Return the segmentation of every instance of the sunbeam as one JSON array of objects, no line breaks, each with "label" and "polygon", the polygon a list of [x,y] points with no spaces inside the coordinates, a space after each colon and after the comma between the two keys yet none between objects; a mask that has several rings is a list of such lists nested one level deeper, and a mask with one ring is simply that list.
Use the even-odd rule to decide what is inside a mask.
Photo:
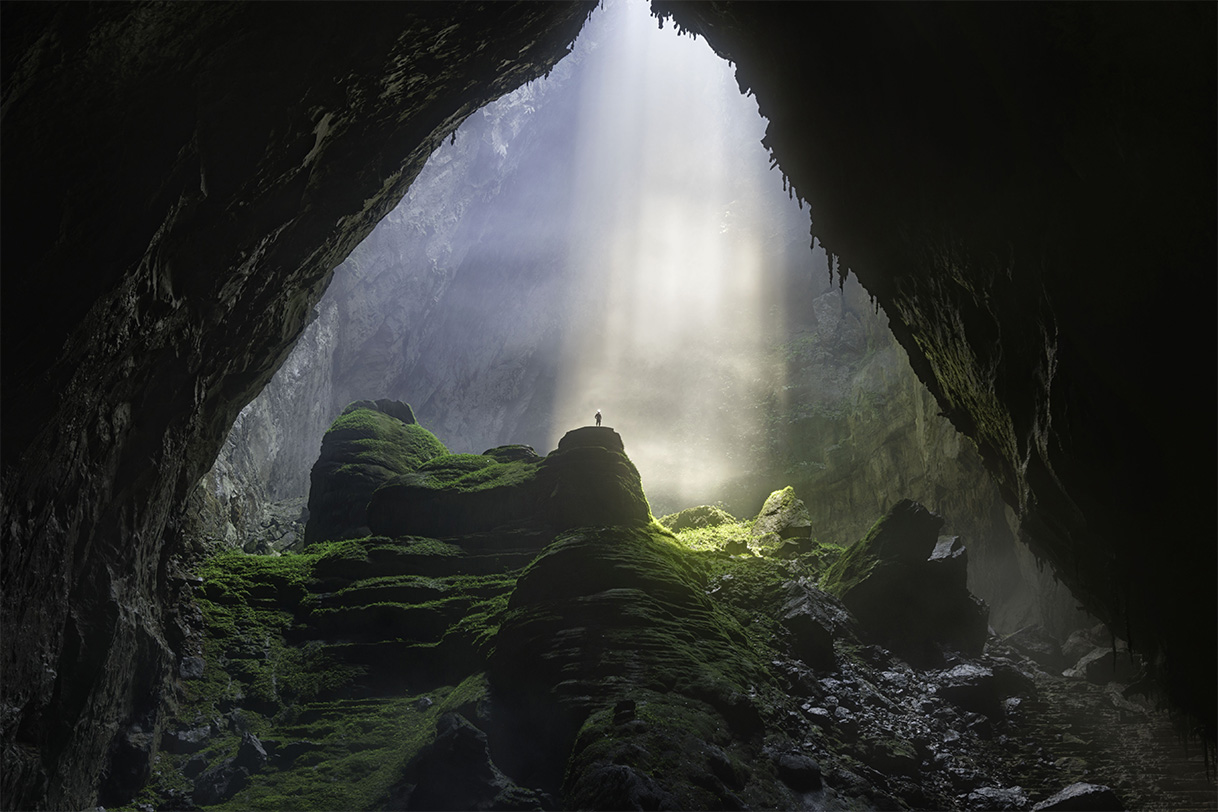
[{"label": "sunbeam", "polygon": [[796,206],[788,200],[760,142],[765,126],[753,101],[739,93],[731,67],[703,42],[659,29],[644,3],[627,0],[606,5],[601,26],[577,46],[589,48],[586,85],[578,120],[571,270],[577,281],[561,366],[553,430],[555,439],[572,426],[589,423],[597,408],[624,437],[652,498],[676,504],[713,500],[729,473],[744,468],[763,414],[749,405],[778,382],[765,362],[766,347],[783,329],[782,308],[775,306],[782,268],[767,266],[766,216],[777,206]]}]

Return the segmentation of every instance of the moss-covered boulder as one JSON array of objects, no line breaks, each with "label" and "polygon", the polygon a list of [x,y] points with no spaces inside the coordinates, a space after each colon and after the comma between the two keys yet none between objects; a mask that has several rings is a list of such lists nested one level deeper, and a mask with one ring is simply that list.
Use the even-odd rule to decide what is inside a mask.
[{"label": "moss-covered boulder", "polygon": [[754,522],[753,529],[753,537],[758,538],[773,534],[783,539],[805,539],[811,536],[811,521],[809,512],[802,500],[796,496],[793,487],[788,486],[771,493],[764,503]]},{"label": "moss-covered boulder", "polygon": [[485,532],[501,527],[527,525],[557,531],[583,526],[645,525],[652,519],[637,469],[625,454],[622,440],[613,429],[590,427],[569,432],[554,451],[542,459],[525,446],[494,448],[482,455],[443,455],[430,460],[415,471],[391,480],[376,491],[368,505],[368,525],[375,533],[390,536],[419,535],[443,537]]},{"label": "moss-covered boulder", "polygon": [[675,532],[693,529],[708,528],[737,523],[739,520],[723,509],[715,506],[703,505],[685,509],[676,513],[666,515],[659,520],[664,526]]},{"label": "moss-covered boulder", "polygon": [[898,503],[872,527],[868,534],[837,560],[823,576],[822,588],[841,599],[866,632],[917,664],[936,665],[941,659],[940,648],[944,646],[971,655],[980,654],[988,634],[988,608],[967,590],[964,546],[952,537],[939,544],[938,532],[945,520],[908,498]]},{"label": "moss-covered boulder", "polygon": [[305,533],[306,546],[324,540],[361,537],[368,534],[367,505],[376,489],[394,478],[414,471],[428,461],[447,452],[443,444],[417,422],[409,406],[397,401],[383,399],[375,401],[357,401],[349,405],[334,422],[323,438],[320,455],[311,472],[311,485],[308,505],[309,519]]}]

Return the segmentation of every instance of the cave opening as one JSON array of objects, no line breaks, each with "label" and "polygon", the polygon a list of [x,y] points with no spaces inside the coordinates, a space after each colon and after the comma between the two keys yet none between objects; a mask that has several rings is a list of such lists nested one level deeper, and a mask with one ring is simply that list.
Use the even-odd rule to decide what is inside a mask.
[{"label": "cave opening", "polygon": [[762,146],[767,122],[736,85],[733,68],[702,40],[658,27],[644,2],[617,2],[593,14],[569,54],[551,73],[484,107],[438,148],[401,202],[339,268],[295,350],[261,395],[244,410],[194,500],[197,533],[258,549],[290,549],[303,538],[300,519],[322,435],[347,403],[370,397],[405,401],[450,450],[476,454],[501,444],[524,443],[545,454],[569,428],[587,424],[598,409],[623,433],[656,517],[701,504],[717,504],[735,516],[753,517],[770,493],[790,485],[810,507],[819,536],[849,545],[900,498],[914,497],[949,517],[946,532],[960,533],[972,547],[970,583],[993,607],[995,624],[1008,631],[1043,617],[1062,629],[1081,620],[1067,591],[1039,572],[971,444],[945,420],[889,331],[886,318],[853,276],[835,280],[818,245],[809,246],[809,214]]}]

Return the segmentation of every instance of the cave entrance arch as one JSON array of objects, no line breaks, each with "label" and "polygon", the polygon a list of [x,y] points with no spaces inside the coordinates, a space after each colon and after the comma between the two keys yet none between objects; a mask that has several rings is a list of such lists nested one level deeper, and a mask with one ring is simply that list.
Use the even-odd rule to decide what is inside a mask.
[{"label": "cave entrance arch", "polygon": [[[911,495],[938,509],[973,545],[974,589],[996,606],[996,623],[1013,627],[1030,618],[1032,565],[1015,544],[1011,519],[969,444],[942,418],[887,329],[886,320],[854,279],[834,280],[820,250],[809,250],[808,217],[761,145],[767,123],[736,87],[731,68],[702,41],[658,29],[644,3],[620,1],[593,15],[572,52],[547,78],[521,87],[470,117],[434,154],[403,200],[337,270],[316,317],[269,388],[243,412],[203,491],[241,502],[240,482],[250,482],[251,505],[221,511],[246,517],[246,528],[214,523],[230,539],[259,534],[271,502],[304,500],[322,432],[348,401],[384,397],[406,401],[452,450],[473,453],[518,441],[548,452],[566,430],[588,422],[598,408],[624,435],[657,515],[717,501],[739,516],[752,516],[770,491],[792,484],[811,507],[821,536],[849,544],[897,500]],[[292,540],[288,512],[270,522],[279,544]],[[274,453],[247,455],[241,449],[270,437]]]}]

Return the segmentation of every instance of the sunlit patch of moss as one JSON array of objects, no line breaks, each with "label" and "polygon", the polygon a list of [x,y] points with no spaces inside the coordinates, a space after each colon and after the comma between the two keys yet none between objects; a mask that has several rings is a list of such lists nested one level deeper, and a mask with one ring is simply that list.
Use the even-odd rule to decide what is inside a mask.
[{"label": "sunlit patch of moss", "polygon": [[676,539],[684,548],[693,551],[708,551],[723,550],[730,542],[739,542],[747,545],[751,539],[751,523],[743,521],[731,521],[712,526],[696,527],[673,532]]},{"label": "sunlit patch of moss", "polygon": [[696,528],[707,528],[727,524],[738,523],[738,519],[718,506],[702,505],[683,510],[676,513],[667,515],[661,518],[660,522],[676,532]]}]

